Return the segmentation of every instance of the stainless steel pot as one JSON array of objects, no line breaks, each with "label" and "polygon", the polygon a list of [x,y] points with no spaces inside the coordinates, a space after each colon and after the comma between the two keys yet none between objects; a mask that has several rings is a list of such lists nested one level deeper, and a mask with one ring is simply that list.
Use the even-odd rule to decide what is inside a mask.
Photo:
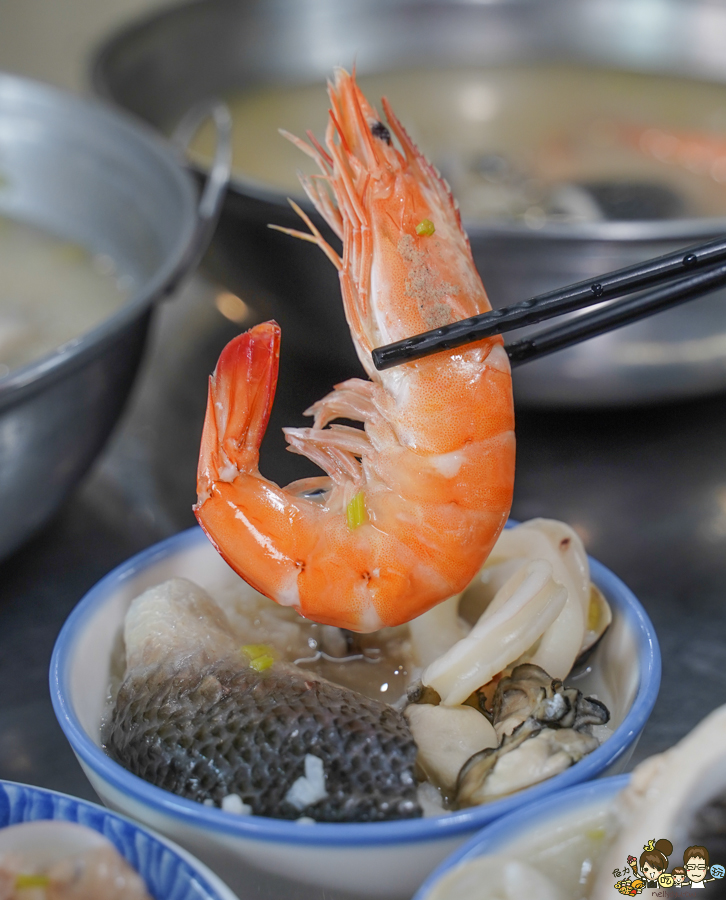
[{"label": "stainless steel pot", "polygon": [[[336,64],[355,64],[360,75],[421,66],[484,66],[521,61],[568,60],[619,69],[693,76],[726,82],[726,8],[701,0],[415,0],[204,0],[169,9],[134,25],[110,39],[97,56],[92,73],[96,91],[162,129],[169,129],[187,106],[211,94],[247,86],[322,82]],[[523,367],[514,374],[517,401],[538,404],[581,405],[635,403],[686,397],[726,387],[726,300],[723,293]],[[220,277],[282,323],[284,348],[338,366],[345,375],[358,367],[343,318],[336,275],[323,255],[266,228],[268,222],[297,226],[282,194],[235,177],[210,256]],[[494,306],[501,306],[726,232],[726,218],[547,226],[536,231],[517,224],[466,222],[477,263]],[[405,123],[406,109],[396,109]]]},{"label": "stainless steel pot", "polygon": [[148,128],[106,107],[15,76],[0,74],[0,213],[29,223],[113,259],[120,273],[134,281],[130,300],[98,327],[0,379],[0,559],[10,553],[50,517],[90,465],[104,443],[123,407],[141,358],[154,303],[174,290],[182,277],[196,265],[211,236],[227,178],[229,149],[223,109],[210,108],[223,131],[219,154],[201,201],[192,175],[183,167],[181,155]]}]

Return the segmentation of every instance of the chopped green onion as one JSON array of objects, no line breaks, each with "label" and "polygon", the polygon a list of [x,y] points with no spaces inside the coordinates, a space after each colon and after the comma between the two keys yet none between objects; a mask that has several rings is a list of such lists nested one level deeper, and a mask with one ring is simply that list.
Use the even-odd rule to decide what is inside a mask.
[{"label": "chopped green onion", "polygon": [[263,644],[250,644],[241,647],[241,651],[249,660],[250,666],[258,672],[262,672],[270,668],[275,661],[272,649],[269,645]]},{"label": "chopped green onion", "polygon": [[588,830],[586,833],[587,838],[593,841],[602,841],[606,836],[606,829],[602,826],[597,826],[596,828]]},{"label": "chopped green onion", "polygon": [[264,657],[272,657],[273,650],[269,645],[263,644],[250,644],[241,647],[241,651],[251,662]]},{"label": "chopped green onion", "polygon": [[256,657],[250,661],[250,666],[258,672],[260,673],[270,668],[274,662],[274,658],[268,654],[267,654]]},{"label": "chopped green onion", "polygon": [[50,880],[48,876],[39,874],[18,874],[16,878],[15,887],[16,889],[20,889],[38,887],[44,887],[48,886]]},{"label": "chopped green onion", "polygon": [[423,236],[429,236],[433,235],[435,231],[435,227],[432,221],[427,218],[419,223],[416,227],[416,231],[418,235]]},{"label": "chopped green onion", "polygon": [[368,518],[365,503],[364,493],[361,491],[354,496],[347,506],[346,512],[348,527],[352,530],[367,522]]}]

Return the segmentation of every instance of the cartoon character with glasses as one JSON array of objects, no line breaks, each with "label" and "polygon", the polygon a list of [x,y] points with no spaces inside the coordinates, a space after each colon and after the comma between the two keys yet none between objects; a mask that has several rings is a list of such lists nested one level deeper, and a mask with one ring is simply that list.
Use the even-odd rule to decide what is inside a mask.
[{"label": "cartoon character with glasses", "polygon": [[709,854],[707,848],[697,845],[687,847],[683,855],[684,866],[692,889],[705,889],[704,882],[708,873],[709,861]]}]

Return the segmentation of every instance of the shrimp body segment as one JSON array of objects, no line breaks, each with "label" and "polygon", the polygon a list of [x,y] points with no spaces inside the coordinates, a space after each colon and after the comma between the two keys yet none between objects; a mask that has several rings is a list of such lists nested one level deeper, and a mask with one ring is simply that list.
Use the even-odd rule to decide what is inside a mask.
[{"label": "shrimp body segment", "polygon": [[[343,242],[342,260],[311,225],[311,236],[338,267],[345,311],[357,352],[371,380],[349,379],[311,407],[313,427],[284,429],[290,450],[308,457],[328,474],[279,487],[258,473],[258,452],[276,385],[280,332],[276,323],[265,323],[234,339],[223,351],[212,379],[199,463],[197,519],[229,564],[260,592],[316,621],[360,632],[409,621],[467,586],[488,555],[509,515],[514,473],[513,407],[509,363],[500,337],[488,338],[468,347],[380,372],[372,366],[371,348],[491,309],[447,185],[420,153],[384,101],[390,132],[346,72],[338,70],[329,91],[332,106],[325,147],[292,139],[318,162],[322,174],[302,180],[309,197]],[[341,418],[363,423],[363,429],[334,423]],[[394,148],[391,130],[402,149]]]}]

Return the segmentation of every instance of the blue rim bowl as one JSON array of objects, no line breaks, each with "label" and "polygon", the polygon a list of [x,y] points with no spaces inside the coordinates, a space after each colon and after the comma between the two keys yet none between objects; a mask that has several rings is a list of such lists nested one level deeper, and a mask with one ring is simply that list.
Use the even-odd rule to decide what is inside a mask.
[{"label": "blue rim bowl", "polygon": [[77,823],[98,832],[109,840],[144,880],[148,891],[155,900],[235,900],[234,896],[218,878],[186,851],[129,819],[97,805],[63,793],[10,781],[0,780],[0,828],[33,821],[50,820]]},{"label": "blue rim bowl", "polygon": [[[53,651],[50,673],[50,687],[54,710],[63,731],[83,766],[118,792],[149,809],[154,816],[169,816],[181,825],[204,829],[206,836],[215,833],[223,840],[234,838],[284,845],[355,848],[427,842],[462,840],[495,819],[542,798],[624,766],[655,704],[661,676],[660,652],[653,625],[638,600],[622,581],[596,560],[590,560],[592,580],[609,600],[616,620],[619,616],[634,637],[634,651],[639,661],[640,679],[632,706],[611,737],[597,749],[569,769],[541,783],[500,800],[438,817],[378,823],[340,824],[318,823],[312,828],[303,828],[295,822],[257,816],[233,817],[219,809],[207,807],[175,795],[143,781],[109,758],[83,727],[73,701],[70,676],[76,649],[85,631],[113,596],[152,566],[166,566],[165,573],[175,572],[176,561],[201,552],[208,540],[199,527],[190,528],[138,554],[105,576],[77,605],[62,628]],[[443,858],[432,857],[432,867]]]},{"label": "blue rim bowl", "polygon": [[600,779],[572,787],[556,795],[547,797],[504,816],[486,826],[442,862],[421,885],[412,900],[425,900],[438,881],[454,868],[482,856],[501,852],[512,841],[524,833],[541,828],[548,823],[573,810],[601,801],[610,803],[618,793],[626,787],[630,780],[631,775],[620,775]]}]

